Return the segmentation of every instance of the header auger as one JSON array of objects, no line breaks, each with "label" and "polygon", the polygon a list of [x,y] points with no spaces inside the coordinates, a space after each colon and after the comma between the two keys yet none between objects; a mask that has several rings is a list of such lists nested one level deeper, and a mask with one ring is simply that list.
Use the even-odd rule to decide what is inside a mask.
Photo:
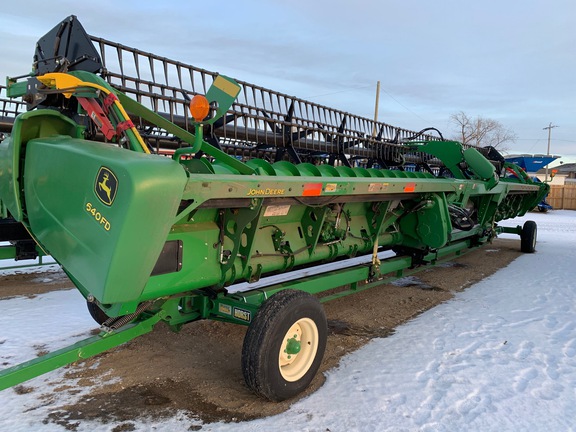
[{"label": "header auger", "polygon": [[[524,252],[535,252],[536,224],[504,229],[497,222],[527,213],[547,194],[548,185],[534,183],[513,166],[508,166],[495,149],[479,149],[376,122],[87,35],[73,15],[38,41],[32,74],[7,81],[6,96],[21,97],[23,102],[5,101],[4,125],[12,122],[9,134],[0,144],[1,239],[16,242],[33,239],[40,250],[57,260],[87,301],[89,312],[102,326],[102,333],[72,346],[0,372],[0,390],[63,365],[96,354],[152,330],[161,320],[176,331],[191,320],[212,319],[248,325],[241,364],[248,387],[270,401],[295,397],[310,383],[320,364],[327,339],[326,319],[317,295],[339,287],[322,301],[367,289],[487,243],[501,232],[519,233]],[[267,276],[285,274],[282,282]],[[514,178],[504,175],[509,169],[516,170]],[[324,264],[336,261],[339,266],[327,268]],[[296,271],[307,267],[307,277]]]}]

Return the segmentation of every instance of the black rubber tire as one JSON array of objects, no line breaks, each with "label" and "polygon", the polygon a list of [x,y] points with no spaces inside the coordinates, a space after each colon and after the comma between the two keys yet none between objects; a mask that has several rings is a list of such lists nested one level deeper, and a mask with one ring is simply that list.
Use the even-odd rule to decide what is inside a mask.
[{"label": "black rubber tire", "polygon": [[524,224],[520,235],[521,239],[521,251],[525,253],[534,253],[536,249],[537,233],[537,224],[533,221],[526,221]]},{"label": "black rubber tire", "polygon": [[545,213],[549,210],[547,208],[543,207],[538,207],[539,212],[541,212]]},{"label": "black rubber tire", "polygon": [[95,303],[86,301],[87,306],[88,310],[92,318],[100,325],[101,325],[109,319],[109,316],[96,305]]},{"label": "black rubber tire", "polygon": [[[302,291],[292,290],[284,290],[277,293],[264,302],[248,329],[244,340],[242,354],[242,368],[245,381],[248,387],[258,395],[272,401],[280,401],[288,399],[297,395],[306,389],[316,374],[322,360],[325,350],[328,332],[326,318],[323,307],[317,299],[311,295]],[[302,334],[301,341],[304,347],[296,356],[296,360],[291,360],[300,369],[293,381],[285,379],[286,370],[281,370],[280,350],[288,346],[283,339],[296,323],[302,323]],[[314,343],[306,342],[308,335],[313,335]],[[284,367],[293,368],[292,363]],[[314,353],[314,346],[318,347]],[[317,330],[317,335],[314,329],[314,325]],[[297,356],[303,356],[299,360]]]}]

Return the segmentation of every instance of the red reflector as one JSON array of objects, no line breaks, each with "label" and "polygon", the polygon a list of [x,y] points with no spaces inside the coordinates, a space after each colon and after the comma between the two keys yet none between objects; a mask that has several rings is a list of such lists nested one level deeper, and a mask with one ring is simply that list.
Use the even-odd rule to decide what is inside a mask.
[{"label": "red reflector", "polygon": [[404,192],[414,192],[416,184],[414,183],[407,183],[405,187],[404,188]]},{"label": "red reflector", "polygon": [[309,183],[304,185],[303,196],[320,196],[322,191],[322,183]]}]

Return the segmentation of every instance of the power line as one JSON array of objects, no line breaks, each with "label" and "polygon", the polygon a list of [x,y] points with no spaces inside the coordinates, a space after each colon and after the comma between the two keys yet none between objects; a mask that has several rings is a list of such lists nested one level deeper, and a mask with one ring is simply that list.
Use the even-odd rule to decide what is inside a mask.
[{"label": "power line", "polygon": [[[304,97],[304,99],[312,99],[320,97],[333,95],[343,93],[349,92],[370,87],[373,85],[366,85],[362,86],[354,87],[343,90],[327,93],[310,96]],[[415,112],[409,108],[397,99],[384,89],[380,87],[380,92],[384,93],[399,105],[403,107],[404,109],[420,119],[421,120],[427,123],[431,123],[429,120],[425,119]]]},{"label": "power line", "polygon": [[[537,141],[543,139],[541,138],[517,138],[514,140],[519,141]],[[575,140],[571,140],[555,138],[555,141],[559,141],[572,143],[576,143],[576,141]]]},{"label": "power line", "polygon": [[383,92],[401,106],[414,115],[419,118],[423,121],[427,123],[431,123],[429,121],[423,118],[419,115],[410,109],[395,98],[389,93],[385,90],[381,88],[382,93]]}]

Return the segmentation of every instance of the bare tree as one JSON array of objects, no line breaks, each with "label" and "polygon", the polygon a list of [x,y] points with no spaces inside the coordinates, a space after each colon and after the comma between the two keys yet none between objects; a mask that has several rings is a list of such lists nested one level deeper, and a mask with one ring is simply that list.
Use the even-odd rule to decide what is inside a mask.
[{"label": "bare tree", "polygon": [[449,121],[457,127],[458,132],[456,139],[464,144],[472,145],[481,147],[490,146],[497,148],[501,151],[506,150],[505,144],[509,142],[514,142],[517,138],[516,134],[512,131],[506,128],[499,121],[478,116],[474,120],[462,111],[451,116]]},{"label": "bare tree", "polygon": [[450,122],[458,127],[459,131],[459,136],[455,139],[461,143],[465,144],[472,140],[472,135],[473,129],[471,125],[471,121],[467,114],[462,111],[456,114],[452,114],[450,118]]}]

